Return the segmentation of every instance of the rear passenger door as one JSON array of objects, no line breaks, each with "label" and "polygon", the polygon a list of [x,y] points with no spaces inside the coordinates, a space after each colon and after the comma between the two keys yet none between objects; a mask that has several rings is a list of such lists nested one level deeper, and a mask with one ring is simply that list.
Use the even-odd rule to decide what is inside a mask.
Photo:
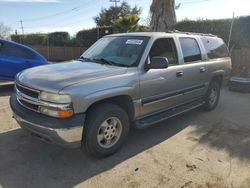
[{"label": "rear passenger door", "polygon": [[181,61],[181,64],[178,71],[181,72],[181,74],[179,78],[182,82],[181,81],[182,85],[183,97],[181,103],[186,102],[193,101],[191,100],[197,99],[205,95],[207,88],[209,80],[208,75],[206,61],[206,55],[204,54],[204,50],[200,40],[199,37],[179,37],[179,47],[183,57]]}]

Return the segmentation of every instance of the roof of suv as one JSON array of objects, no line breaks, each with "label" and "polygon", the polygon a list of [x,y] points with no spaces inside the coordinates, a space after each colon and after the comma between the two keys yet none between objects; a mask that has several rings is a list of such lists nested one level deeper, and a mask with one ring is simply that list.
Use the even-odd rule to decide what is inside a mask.
[{"label": "roof of suv", "polygon": [[167,32],[137,32],[127,33],[123,33],[108,35],[109,36],[142,36],[149,37],[170,36],[203,36],[218,37],[216,36],[211,34],[199,33],[186,32],[174,31],[171,31]]}]

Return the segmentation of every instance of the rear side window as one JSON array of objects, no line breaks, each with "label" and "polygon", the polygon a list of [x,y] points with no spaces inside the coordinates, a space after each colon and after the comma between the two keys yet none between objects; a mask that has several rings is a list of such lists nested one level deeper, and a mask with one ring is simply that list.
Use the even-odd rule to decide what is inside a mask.
[{"label": "rear side window", "polygon": [[205,48],[207,54],[209,59],[214,59],[218,58],[229,57],[229,53],[226,45],[223,41],[222,39],[214,37],[202,37],[201,39]]},{"label": "rear side window", "polygon": [[0,50],[0,54],[3,55],[15,57],[19,58],[30,59],[35,59],[35,54],[32,52],[26,49],[13,44],[6,43],[2,43],[1,49]]},{"label": "rear side window", "polygon": [[198,61],[202,59],[201,52],[198,44],[196,40],[192,38],[180,38],[180,42],[183,54],[184,60],[184,62],[191,62]]}]

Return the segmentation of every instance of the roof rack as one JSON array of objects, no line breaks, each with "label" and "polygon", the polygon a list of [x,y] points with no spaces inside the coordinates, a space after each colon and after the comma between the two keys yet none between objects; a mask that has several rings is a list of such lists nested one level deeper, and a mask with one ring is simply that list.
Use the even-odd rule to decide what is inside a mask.
[{"label": "roof rack", "polygon": [[208,36],[213,37],[217,37],[217,36],[210,33],[206,34],[208,33],[201,33],[191,32],[187,32],[175,30],[170,30],[165,33],[177,33],[182,34],[193,35]]}]

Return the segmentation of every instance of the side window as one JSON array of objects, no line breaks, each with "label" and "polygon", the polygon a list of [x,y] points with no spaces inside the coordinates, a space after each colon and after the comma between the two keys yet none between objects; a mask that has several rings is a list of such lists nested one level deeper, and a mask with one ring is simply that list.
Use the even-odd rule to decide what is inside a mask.
[{"label": "side window", "polygon": [[156,40],[151,49],[150,54],[150,58],[157,56],[166,57],[168,59],[169,63],[169,65],[177,65],[178,63],[176,48],[175,44],[173,39],[169,38],[164,38]]},{"label": "side window", "polygon": [[192,38],[180,38],[180,42],[184,58],[184,62],[189,63],[187,62],[192,62],[201,60],[202,58],[200,49],[198,44],[196,40]]},{"label": "side window", "polygon": [[201,39],[205,48],[207,54],[209,59],[214,59],[218,58],[229,57],[229,53],[226,45],[223,41],[223,40],[216,37],[202,37]]},{"label": "side window", "polygon": [[35,54],[32,52],[24,48],[22,48],[16,45],[7,43],[4,43],[0,51],[0,54],[8,56],[16,57],[20,58],[29,59],[35,59]]}]

